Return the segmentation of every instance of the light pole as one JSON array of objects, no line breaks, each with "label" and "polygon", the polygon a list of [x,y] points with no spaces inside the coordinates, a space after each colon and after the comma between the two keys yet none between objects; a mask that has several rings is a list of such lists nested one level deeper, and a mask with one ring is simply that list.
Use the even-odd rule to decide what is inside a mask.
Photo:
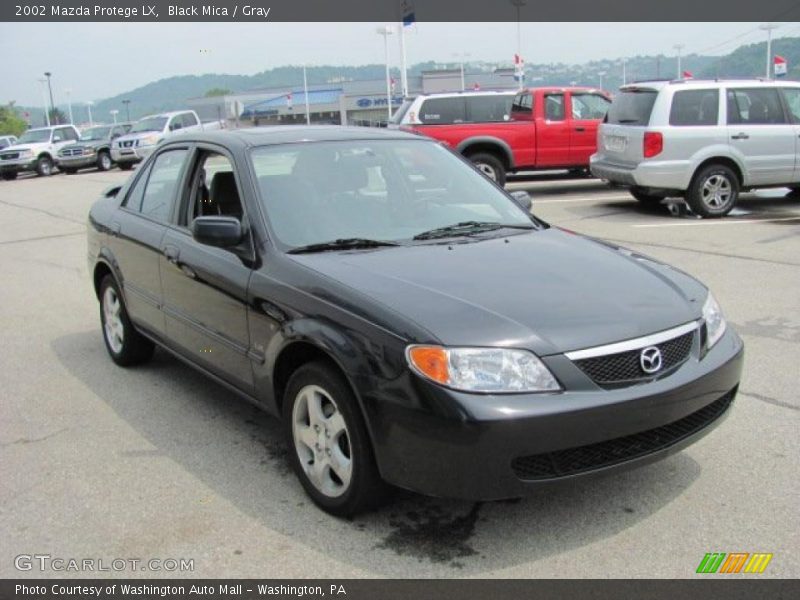
[{"label": "light pole", "polygon": [[606,74],[606,71],[600,71],[599,73],[598,71],[599,79],[599,88],[602,92],[603,88],[603,78]]},{"label": "light pole", "polygon": [[39,78],[38,80],[42,85],[42,95],[44,103],[45,120],[47,128],[51,126],[50,117],[50,110],[47,99],[46,87],[47,79],[45,78]]},{"label": "light pole", "polygon": [[677,51],[677,79],[681,79],[683,75],[682,66],[681,62],[682,56],[681,54],[682,50],[685,46],[684,44],[677,44],[672,47]]},{"label": "light pole", "polygon": [[45,72],[44,74],[47,79],[47,83],[49,91],[50,102],[51,108],[52,106],[54,120],[56,121],[56,125],[60,124],[59,122],[58,115],[55,109],[55,104],[54,102],[51,81],[52,72]]},{"label": "light pole", "polygon": [[520,61],[519,84],[519,89],[524,88],[524,83],[522,75],[523,71],[521,69],[522,54],[521,47],[521,7],[527,5],[527,0],[510,0],[512,5],[516,6],[517,20],[517,55]]},{"label": "light pole", "polygon": [[771,37],[772,30],[776,29],[780,26],[771,23],[761,24],[760,29],[766,31],[767,31],[767,44],[766,67],[766,78],[771,80],[771,64],[772,60],[771,41]]},{"label": "light pole", "polygon": [[622,58],[622,79],[623,85],[627,85],[627,68],[626,59]]},{"label": "light pole", "polygon": [[124,99],[126,100],[122,100],[122,102],[125,106],[126,112],[126,121],[130,123],[130,119],[129,106],[132,100],[128,99]]},{"label": "light pole", "polygon": [[112,109],[111,111],[110,109],[110,113],[113,117],[113,120],[114,124],[117,124],[117,114],[120,112],[116,109]]},{"label": "light pole", "polygon": [[391,119],[392,115],[391,86],[389,63],[388,38],[393,32],[391,26],[385,26],[383,27],[377,28],[376,32],[384,37],[385,55],[385,73],[386,81],[387,103],[387,112],[388,112],[387,127]]},{"label": "light pole", "polygon": [[69,123],[74,125],[74,121],[71,100],[71,88],[66,88],[64,91],[67,96],[68,104]]},{"label": "light pole", "polygon": [[459,59],[460,65],[460,69],[461,91],[465,91],[465,80],[464,63],[464,59],[468,58],[472,55],[469,53],[454,53],[453,56]]},{"label": "light pole", "polygon": [[86,103],[88,114],[89,119],[90,127],[93,126],[93,122],[91,108],[94,103],[92,102],[94,101],[87,101]]}]

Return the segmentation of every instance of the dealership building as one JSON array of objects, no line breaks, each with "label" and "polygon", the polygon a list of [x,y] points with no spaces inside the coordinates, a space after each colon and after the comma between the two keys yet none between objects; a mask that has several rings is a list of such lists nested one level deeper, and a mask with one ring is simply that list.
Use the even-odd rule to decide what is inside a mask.
[{"label": "dealership building", "polygon": [[[289,86],[229,94],[224,96],[193,98],[187,101],[190,108],[198,112],[202,120],[224,119],[242,126],[306,123],[306,102],[312,123],[377,126],[386,122],[388,115],[388,100],[385,79],[362,81],[344,81],[327,84],[309,85],[307,94],[302,86]],[[409,96],[442,92],[452,92],[462,90],[461,69],[444,70],[424,71],[419,76],[409,76]],[[515,89],[518,85],[512,69],[497,69],[491,72],[464,75],[464,87],[468,90],[502,90]],[[404,102],[398,88],[391,95],[392,111]]]}]

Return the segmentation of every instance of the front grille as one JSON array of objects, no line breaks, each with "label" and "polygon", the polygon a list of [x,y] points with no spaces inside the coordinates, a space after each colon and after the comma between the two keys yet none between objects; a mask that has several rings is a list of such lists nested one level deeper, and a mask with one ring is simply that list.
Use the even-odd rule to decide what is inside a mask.
[{"label": "front grille", "polygon": [[667,448],[700,431],[715,421],[728,409],[736,394],[736,388],[709,405],[677,421],[657,428],[634,434],[585,446],[548,453],[516,458],[512,462],[512,468],[518,478],[525,480],[538,480],[559,478],[599,469],[639,458]]},{"label": "front grille", "polygon": [[18,159],[19,157],[19,152],[16,152],[12,153],[4,153],[0,154],[0,160],[11,160]]},{"label": "front grille", "polygon": [[60,155],[63,156],[67,157],[72,156],[80,156],[84,153],[82,148],[74,148],[72,149],[65,149],[60,152]]},{"label": "front grille", "polygon": [[603,387],[615,387],[651,381],[670,372],[688,359],[691,349],[694,335],[693,331],[656,345],[662,353],[662,367],[656,374],[646,374],[640,365],[640,357],[642,349],[638,349],[615,354],[576,360],[575,364],[596,383]]},{"label": "front grille", "polygon": [[130,148],[134,146],[135,140],[126,140],[124,141],[118,142],[119,147],[124,148]]}]

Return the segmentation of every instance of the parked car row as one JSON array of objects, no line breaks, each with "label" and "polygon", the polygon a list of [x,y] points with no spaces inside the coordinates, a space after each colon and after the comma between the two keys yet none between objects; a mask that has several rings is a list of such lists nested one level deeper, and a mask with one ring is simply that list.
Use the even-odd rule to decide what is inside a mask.
[{"label": "parked car row", "polygon": [[81,133],[72,125],[62,125],[30,129],[19,138],[8,136],[0,138],[0,175],[3,179],[14,180],[20,172],[34,172],[40,176],[50,176],[55,168],[68,174],[73,174],[84,168],[96,168],[103,171],[111,169],[115,164],[125,171],[144,159],[165,137],[174,132],[182,131],[219,129],[223,125],[218,122],[202,123],[195,111],[177,111],[144,117],[136,123],[124,123],[92,127]]}]

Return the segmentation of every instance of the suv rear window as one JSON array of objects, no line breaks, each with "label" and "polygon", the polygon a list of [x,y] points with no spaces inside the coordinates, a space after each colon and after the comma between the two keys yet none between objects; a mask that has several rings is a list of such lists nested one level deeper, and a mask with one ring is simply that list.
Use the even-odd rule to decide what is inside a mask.
[{"label": "suv rear window", "polygon": [[717,125],[719,108],[719,90],[685,90],[676,92],[673,97],[669,120],[670,125],[677,126],[690,126]]},{"label": "suv rear window", "polygon": [[466,121],[466,105],[464,97],[454,97],[450,98],[433,98],[425,100],[419,110],[419,118],[422,123],[427,124],[447,124],[462,123]]},{"label": "suv rear window", "polygon": [[633,125],[640,125],[645,126],[649,124],[652,109],[658,94],[656,90],[648,89],[629,88],[621,91],[613,100],[606,116],[605,122],[612,124]]}]

